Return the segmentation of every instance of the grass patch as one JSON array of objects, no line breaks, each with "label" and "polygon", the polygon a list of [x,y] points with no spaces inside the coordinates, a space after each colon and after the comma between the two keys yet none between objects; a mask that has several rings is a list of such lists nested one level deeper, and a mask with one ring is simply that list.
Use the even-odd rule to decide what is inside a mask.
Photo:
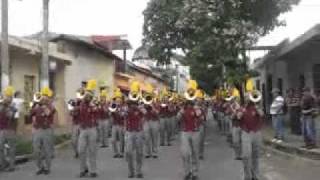
[{"label": "grass patch", "polygon": [[[28,140],[24,140],[23,138],[18,138],[16,142],[16,155],[20,155],[31,154],[32,152],[32,141]],[[54,138],[54,144],[57,145],[62,143],[70,139],[71,137],[71,135],[69,134],[64,134],[60,135],[55,135]]]}]

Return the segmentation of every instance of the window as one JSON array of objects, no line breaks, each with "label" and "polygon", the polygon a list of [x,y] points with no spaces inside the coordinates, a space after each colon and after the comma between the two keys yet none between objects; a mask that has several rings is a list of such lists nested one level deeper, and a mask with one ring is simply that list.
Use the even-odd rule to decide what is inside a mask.
[{"label": "window", "polygon": [[313,74],[313,80],[314,88],[316,89],[320,89],[320,64],[317,64],[313,65],[313,72],[312,70]]},{"label": "window", "polygon": [[65,43],[63,42],[58,42],[57,45],[57,51],[61,53],[65,53]]},{"label": "window", "polygon": [[56,89],[55,88],[55,81],[56,77],[55,76],[55,72],[49,72],[49,87],[54,93]]},{"label": "window", "polygon": [[305,78],[303,74],[302,73],[299,77],[299,85],[300,89],[304,88],[305,86]]},{"label": "window", "polygon": [[281,96],[283,92],[283,82],[282,78],[278,78],[277,82],[277,86],[280,91]]},{"label": "window", "polygon": [[261,91],[259,90],[261,90],[260,85],[260,80],[256,80],[256,86],[257,90]]}]

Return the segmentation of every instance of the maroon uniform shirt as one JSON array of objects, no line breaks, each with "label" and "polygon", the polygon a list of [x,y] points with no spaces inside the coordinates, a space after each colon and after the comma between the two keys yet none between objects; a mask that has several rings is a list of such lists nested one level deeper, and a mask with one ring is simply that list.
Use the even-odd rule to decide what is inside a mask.
[{"label": "maroon uniform shirt", "polygon": [[[9,115],[6,109],[2,109],[0,112],[0,130],[10,129],[11,128],[10,125],[10,121],[13,119],[11,119],[12,117],[7,116]],[[3,108],[3,105],[1,105],[2,107],[0,108]]]},{"label": "maroon uniform shirt", "polygon": [[130,132],[135,132],[142,131],[143,129],[143,122],[144,114],[137,108],[139,107],[129,107],[126,121],[125,126],[126,124],[126,130]]},{"label": "maroon uniform shirt", "polygon": [[199,129],[200,123],[201,125],[201,119],[200,121],[199,115],[197,115],[196,109],[193,107],[187,107],[185,108],[184,109],[181,117],[181,121],[182,131],[187,132],[191,132],[198,131]]},{"label": "maroon uniform shirt", "polygon": [[[31,116],[33,121],[32,122],[34,128],[37,129],[46,129],[51,128],[51,126],[53,123],[55,111],[55,108],[51,105],[46,105],[48,106],[42,105],[37,105],[36,107],[35,105],[31,111]],[[49,110],[48,111],[48,112],[45,111]]]},{"label": "maroon uniform shirt", "polygon": [[240,125],[241,129],[247,132],[255,132],[259,131],[262,127],[262,117],[259,115],[257,110],[255,106],[253,105],[248,105],[242,109],[243,115],[241,119],[240,120]]},{"label": "maroon uniform shirt", "polygon": [[82,128],[89,128],[96,127],[97,125],[97,121],[96,116],[97,110],[94,109],[96,108],[89,103],[87,102],[82,102],[80,105],[79,111],[80,113],[80,121],[79,123]]},{"label": "maroon uniform shirt", "polygon": [[149,110],[147,107],[147,113],[146,111],[145,117],[146,121],[157,121],[158,119],[158,115],[156,111],[151,107]]},{"label": "maroon uniform shirt", "polygon": [[105,120],[109,119],[109,112],[108,108],[109,104],[106,102],[100,104],[99,113],[99,117],[101,120]]}]

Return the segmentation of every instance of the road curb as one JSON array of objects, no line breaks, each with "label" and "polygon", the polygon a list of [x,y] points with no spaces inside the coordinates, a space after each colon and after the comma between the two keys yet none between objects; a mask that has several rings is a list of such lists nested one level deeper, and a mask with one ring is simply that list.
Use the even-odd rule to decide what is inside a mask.
[{"label": "road curb", "polygon": [[301,157],[310,159],[315,160],[320,160],[320,152],[313,150],[309,150],[301,148],[297,148],[297,147],[291,145],[284,142],[285,143],[280,143],[272,142],[271,140],[264,138],[263,140],[265,145],[275,149],[282,152],[288,153],[294,155],[301,156]]},{"label": "road curb", "polygon": [[[16,156],[16,161],[15,159],[16,164],[21,164],[27,162],[31,159],[33,158],[33,154],[28,154],[24,155]],[[70,144],[71,142],[71,140],[67,140],[59,144],[55,145],[55,149],[61,149]]]}]

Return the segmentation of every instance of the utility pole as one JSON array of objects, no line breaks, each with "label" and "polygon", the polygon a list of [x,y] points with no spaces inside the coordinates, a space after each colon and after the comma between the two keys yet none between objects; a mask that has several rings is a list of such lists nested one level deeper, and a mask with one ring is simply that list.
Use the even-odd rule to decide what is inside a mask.
[{"label": "utility pole", "polygon": [[10,63],[9,58],[9,54],[8,35],[8,0],[2,0],[1,16],[2,18],[1,23],[2,21],[2,25],[1,44],[1,89],[3,89],[7,87],[10,84],[9,79],[9,65]]},{"label": "utility pole", "polygon": [[180,75],[179,70],[179,66],[180,65],[176,64],[176,92],[179,93],[179,77]]},{"label": "utility pole", "polygon": [[45,87],[49,87],[49,62],[48,45],[48,41],[49,23],[49,0],[43,0],[43,23],[42,42],[41,40],[42,48],[42,56],[40,72],[40,86],[41,88]]}]

